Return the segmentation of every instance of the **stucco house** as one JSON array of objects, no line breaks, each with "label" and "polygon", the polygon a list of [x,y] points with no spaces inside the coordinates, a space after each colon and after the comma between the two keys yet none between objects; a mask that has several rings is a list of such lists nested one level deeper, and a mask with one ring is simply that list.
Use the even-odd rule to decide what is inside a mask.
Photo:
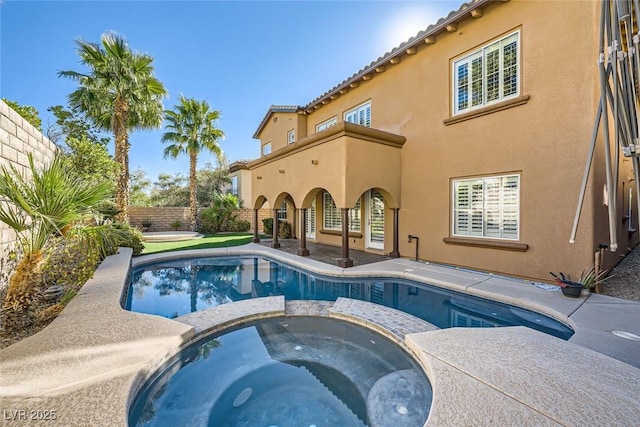
[{"label": "stucco house", "polygon": [[[479,0],[466,4],[305,105],[272,105],[259,124],[253,138],[260,140],[260,158],[231,166],[246,206],[257,210],[269,205],[275,217],[290,222],[300,243],[299,255],[307,255],[306,240],[343,247],[339,266],[350,267],[349,248],[400,257],[414,257],[416,241],[408,235],[419,237],[419,259],[538,280],[549,280],[549,271],[561,271],[575,275],[592,264],[599,243],[608,241],[607,208],[603,203],[604,171],[597,165],[591,171],[576,243],[568,243],[599,97],[597,60],[600,5],[596,2],[503,1]],[[606,252],[604,268],[614,266],[639,239],[631,227],[618,227],[618,252]],[[622,158],[617,197],[624,201],[635,184],[629,166]],[[637,223],[637,212],[620,208],[619,221]]]}]

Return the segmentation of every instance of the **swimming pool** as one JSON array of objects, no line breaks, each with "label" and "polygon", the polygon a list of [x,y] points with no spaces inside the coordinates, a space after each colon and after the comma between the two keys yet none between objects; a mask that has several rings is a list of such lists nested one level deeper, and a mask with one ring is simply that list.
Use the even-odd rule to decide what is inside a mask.
[{"label": "swimming pool", "polygon": [[517,307],[412,281],[393,278],[350,278],[346,280],[312,274],[266,258],[250,257],[213,257],[185,259],[142,265],[133,269],[130,287],[127,297],[126,308],[133,311],[173,318],[192,312],[238,300],[277,295],[284,295],[287,300],[335,300],[340,297],[345,297],[368,301],[397,309],[422,319],[440,328],[459,327],[477,327],[526,326],[568,340],[574,332],[568,326],[556,320],[538,313]]},{"label": "swimming pool", "polygon": [[168,364],[167,368],[138,395],[129,414],[129,426],[212,426],[219,427],[256,426],[301,427],[423,426],[428,416],[432,398],[431,385],[415,362],[396,345],[379,335],[361,327],[331,319],[301,317],[261,321],[233,331],[206,338],[190,346]]}]

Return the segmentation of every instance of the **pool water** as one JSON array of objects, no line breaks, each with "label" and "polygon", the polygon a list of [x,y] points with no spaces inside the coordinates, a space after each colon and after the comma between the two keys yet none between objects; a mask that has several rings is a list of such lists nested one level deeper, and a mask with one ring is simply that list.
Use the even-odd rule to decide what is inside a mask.
[{"label": "pool water", "polygon": [[135,401],[129,416],[129,426],[174,426],[257,427],[261,426],[300,427],[423,426],[428,416],[432,398],[431,385],[413,359],[385,338],[361,327],[330,319],[301,317],[261,321],[245,327],[203,340],[189,347],[173,360],[162,373],[144,388]]},{"label": "pool water", "polygon": [[494,327],[523,325],[568,340],[574,332],[563,323],[534,312],[505,304],[407,280],[384,278],[339,279],[311,274],[268,259],[258,258],[214,258],[187,259],[140,266],[133,270],[126,306],[129,310],[173,318],[210,307],[244,299],[277,295],[284,295],[287,300],[336,300],[339,296],[363,300],[397,309],[418,317],[440,328],[459,327]]}]

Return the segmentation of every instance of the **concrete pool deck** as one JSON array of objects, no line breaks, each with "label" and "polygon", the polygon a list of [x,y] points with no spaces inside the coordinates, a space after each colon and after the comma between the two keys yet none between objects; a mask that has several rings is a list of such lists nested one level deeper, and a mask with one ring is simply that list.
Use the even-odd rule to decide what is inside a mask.
[{"label": "concrete pool deck", "polygon": [[[391,260],[345,269],[253,244],[237,247],[167,253],[136,258],[133,264],[192,256],[251,255],[263,256],[320,274],[342,277],[356,276],[408,278],[542,312],[569,325],[576,331],[569,342],[523,327],[475,329],[414,330],[411,316],[383,314],[371,315],[371,304],[349,300],[326,303],[285,302],[282,297],[264,298],[227,304],[173,320],[125,311],[120,304],[128,278],[131,250],[124,249],[104,261],[91,279],[57,319],[41,332],[0,351],[0,406],[3,425],[38,425],[99,426],[126,425],[129,405],[144,381],[202,330],[213,331],[217,325],[222,328],[259,318],[325,313],[373,328],[370,321],[378,319],[387,332],[395,328],[399,340],[418,358],[433,385],[434,397],[427,425],[640,425],[640,343],[611,333],[619,330],[640,337],[640,303],[597,295],[576,299],[566,298],[558,292],[546,291],[526,282],[488,274],[400,259]],[[384,326],[385,318],[395,318],[396,326]]]}]

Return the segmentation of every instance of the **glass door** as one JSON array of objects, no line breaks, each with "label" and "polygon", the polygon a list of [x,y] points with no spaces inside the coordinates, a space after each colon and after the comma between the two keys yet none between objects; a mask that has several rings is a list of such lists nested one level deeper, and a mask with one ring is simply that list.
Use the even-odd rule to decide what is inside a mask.
[{"label": "glass door", "polygon": [[384,249],[384,199],[382,194],[376,190],[370,190],[367,194],[368,201],[367,206],[367,247],[382,250]]}]

